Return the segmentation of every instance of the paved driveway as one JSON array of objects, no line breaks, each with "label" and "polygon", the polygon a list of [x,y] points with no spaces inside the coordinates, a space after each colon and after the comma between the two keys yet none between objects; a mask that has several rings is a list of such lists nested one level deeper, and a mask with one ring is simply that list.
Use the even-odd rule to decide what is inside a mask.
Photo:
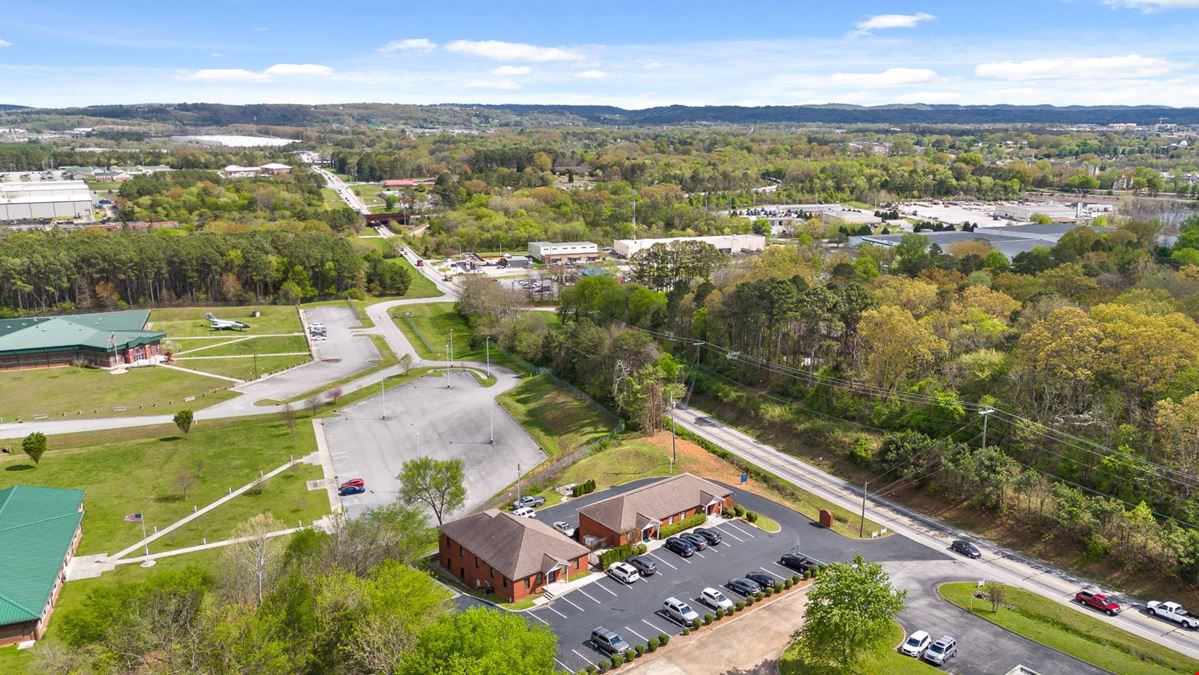
[{"label": "paved driveway", "polygon": [[[456,458],[464,460],[467,496],[464,512],[484,502],[516,480],[519,472],[527,472],[547,457],[529,435],[495,401],[493,388],[484,388],[467,372],[451,372],[448,377],[424,377],[390,391],[384,396],[376,396],[345,407],[342,415],[324,420],[324,429],[336,476],[341,480],[351,477],[363,477],[369,491],[342,499],[349,514],[358,514],[370,508],[395,501],[401,485],[397,478],[404,461],[424,456],[446,459]],[[492,421],[494,425],[494,444],[490,443]]]}]

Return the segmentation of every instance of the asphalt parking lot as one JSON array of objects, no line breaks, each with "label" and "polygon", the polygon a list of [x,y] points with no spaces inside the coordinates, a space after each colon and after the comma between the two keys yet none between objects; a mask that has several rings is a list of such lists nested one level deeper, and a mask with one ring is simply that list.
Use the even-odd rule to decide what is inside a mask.
[{"label": "asphalt parking lot", "polygon": [[[446,377],[424,377],[388,391],[386,395],[362,400],[343,409],[341,415],[325,419],[323,427],[334,469],[340,481],[356,476],[365,479],[367,493],[340,498],[351,516],[396,500],[401,484],[397,477],[405,461],[421,456],[464,460],[466,497],[463,513],[491,498],[517,479],[519,470],[525,473],[545,459],[545,453],[494,399],[494,391],[481,386],[468,372],[452,372]],[[494,444],[490,442],[492,420],[494,424]]]},{"label": "asphalt parking lot", "polygon": [[[590,633],[597,625],[612,629],[634,645],[662,632],[677,636],[683,628],[660,612],[664,599],[674,596],[689,603],[701,616],[710,611],[696,599],[704,587],[718,587],[734,602],[742,597],[724,586],[728,579],[758,570],[780,579],[794,573],[776,563],[783,553],[797,551],[825,562],[849,561],[858,555],[869,561],[884,563],[897,588],[908,590],[907,607],[898,617],[906,631],[926,630],[935,638],[948,633],[959,641],[959,655],[944,668],[945,672],[986,675],[1005,673],[1018,664],[1025,665],[1044,675],[1103,672],[1060,653],[1020,637],[943,601],[935,591],[940,582],[972,579],[959,558],[948,551],[935,550],[897,534],[874,540],[853,540],[821,528],[803,515],[777,503],[733,488],[735,502],[766,515],[780,523],[781,531],[773,535],[740,522],[726,522],[713,528],[722,533],[723,543],[684,559],[664,549],[653,550],[659,573],[628,586],[607,576],[554,599],[546,605],[524,612],[532,621],[550,626],[559,637],[559,666],[574,672],[606,657],[589,645]],[[562,520],[577,526],[577,509],[656,479],[644,479],[537,511],[537,517],[546,523]]]}]

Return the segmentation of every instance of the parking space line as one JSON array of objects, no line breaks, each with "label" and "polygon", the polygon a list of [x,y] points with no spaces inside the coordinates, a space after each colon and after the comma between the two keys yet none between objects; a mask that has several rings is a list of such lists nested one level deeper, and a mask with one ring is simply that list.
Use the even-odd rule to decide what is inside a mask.
[{"label": "parking space line", "polygon": [[574,653],[593,667],[596,667],[596,664],[582,654],[576,650],[572,648],[572,652]]},{"label": "parking space line", "polygon": [[703,558],[707,557],[697,551],[695,551],[694,554],[697,555],[702,558]]},{"label": "parking space line", "polygon": [[601,582],[596,582],[594,585],[599,588],[614,596],[615,597],[619,597],[616,593],[606,588]]},{"label": "parking space line", "polygon": [[740,542],[744,542],[745,540],[731,533],[726,530],[721,530],[722,534],[730,537]]},{"label": "parking space line", "polygon": [[554,659],[557,664],[566,671],[569,672],[572,670],[555,657]]},{"label": "parking space line", "polygon": [[651,553],[650,555],[659,561],[671,568],[677,570],[678,568],[654,554]]},{"label": "parking space line", "polygon": [[623,627],[643,641],[648,643],[648,639],[627,626]]},{"label": "parking space line", "polygon": [[550,605],[546,605],[545,608],[548,609],[556,614],[557,614],[562,618],[567,618],[566,615],[565,615],[558,611]]},{"label": "parking space line", "polygon": [[531,612],[526,613],[533,618],[541,622],[546,625],[549,625],[549,623],[535,614]]},{"label": "parking space line", "polygon": [[773,561],[769,563],[780,569],[784,570],[788,575],[794,575],[795,571],[789,568]]},{"label": "parking space line", "polygon": [[561,596],[561,599],[581,611],[586,611],[581,607],[579,606],[572,601],[568,598],[564,596]]},{"label": "parking space line", "polygon": [[667,631],[661,629],[644,619],[641,620],[660,634],[667,634]]},{"label": "parking space line", "polygon": [[577,591],[592,600],[598,604],[602,604],[602,603],[592,596],[581,589],[576,589]]},{"label": "parking space line", "polygon": [[763,567],[760,567],[761,570],[774,577],[780,580],[784,580],[785,578]]},{"label": "parking space line", "polygon": [[731,523],[727,523],[728,525],[744,535],[749,538],[753,538],[754,535],[739,527]]}]

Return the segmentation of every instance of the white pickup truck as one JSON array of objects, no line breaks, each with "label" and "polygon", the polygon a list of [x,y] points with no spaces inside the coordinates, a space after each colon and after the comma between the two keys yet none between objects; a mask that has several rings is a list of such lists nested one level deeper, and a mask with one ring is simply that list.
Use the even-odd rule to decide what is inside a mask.
[{"label": "white pickup truck", "polygon": [[1160,617],[1177,623],[1183,627],[1191,630],[1195,630],[1199,629],[1199,619],[1191,615],[1180,605],[1174,602],[1151,601],[1147,603],[1147,610],[1150,615]]}]

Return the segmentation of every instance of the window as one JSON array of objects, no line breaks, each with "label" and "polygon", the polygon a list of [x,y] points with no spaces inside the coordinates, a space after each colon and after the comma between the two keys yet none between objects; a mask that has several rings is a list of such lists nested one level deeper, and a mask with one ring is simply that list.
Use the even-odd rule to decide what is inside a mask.
[{"label": "window", "polygon": [[480,566],[480,561],[478,557],[476,555],[475,558],[475,566],[477,570]]},{"label": "window", "polygon": [[464,548],[460,543],[459,548],[459,555],[461,556],[465,556],[465,552]]},{"label": "window", "polygon": [[524,588],[526,591],[530,589],[530,582],[528,578],[527,578],[525,579],[524,580]]},{"label": "window", "polygon": [[489,577],[490,579],[494,579],[494,568],[489,568]]},{"label": "window", "polygon": [[509,584],[507,578],[503,578],[503,587],[507,588]]}]

